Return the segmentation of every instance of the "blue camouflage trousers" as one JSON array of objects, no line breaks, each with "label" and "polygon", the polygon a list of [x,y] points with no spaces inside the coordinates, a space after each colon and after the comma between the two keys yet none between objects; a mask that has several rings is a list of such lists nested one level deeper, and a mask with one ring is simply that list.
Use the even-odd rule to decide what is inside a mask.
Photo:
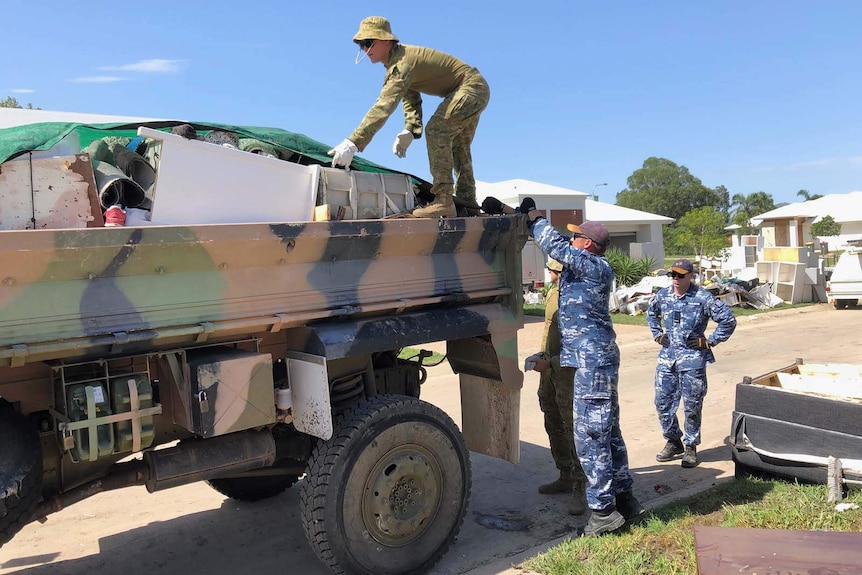
[{"label": "blue camouflage trousers", "polygon": [[[675,368],[659,364],[656,369],[655,382],[655,404],[664,438],[668,440],[683,439],[684,445],[697,446],[701,441],[701,425],[703,401],[707,393],[706,367],[678,372]],[[683,404],[684,420],[684,436],[676,414],[682,399]]]},{"label": "blue camouflage trousers", "polygon": [[586,496],[588,505],[592,510],[603,510],[615,505],[616,493],[632,490],[633,478],[630,473],[626,446],[622,436],[619,421],[620,410],[617,390],[618,366],[601,366],[593,368],[578,368],[575,373],[574,428],[576,453],[587,478]]}]

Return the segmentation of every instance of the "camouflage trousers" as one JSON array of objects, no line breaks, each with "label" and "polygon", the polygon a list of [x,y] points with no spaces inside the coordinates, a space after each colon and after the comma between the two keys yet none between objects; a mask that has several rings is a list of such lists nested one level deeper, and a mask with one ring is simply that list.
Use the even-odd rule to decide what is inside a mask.
[{"label": "camouflage trousers", "polygon": [[[432,177],[432,192],[435,196],[440,194],[449,195],[455,194],[462,200],[476,202],[476,188],[472,162],[471,145],[476,132],[481,112],[486,108],[490,98],[490,89],[483,77],[477,72],[468,78],[452,93],[445,97],[425,127],[430,172]],[[453,170],[457,181],[457,186],[453,178]]]},{"label": "camouflage trousers", "polygon": [[[586,495],[588,506],[593,510],[603,510],[615,505],[616,493],[631,490],[634,482],[629,469],[627,449],[621,433],[619,422],[620,410],[616,382],[618,378],[618,366],[603,366],[594,368],[578,368],[575,373],[575,389],[607,389],[613,391],[582,396],[576,395],[574,401],[574,435],[577,454],[587,479]],[[590,385],[589,381],[599,381]]]},{"label": "camouflage trousers", "polygon": [[678,372],[673,368],[659,364],[656,369],[655,382],[655,404],[664,439],[675,440],[683,438],[683,434],[676,414],[682,399],[684,415],[684,444],[697,447],[701,441],[701,427],[703,402],[707,392],[706,367]]},{"label": "camouflage trousers", "polygon": [[575,452],[573,424],[573,384],[574,372],[573,368],[564,367],[558,370],[551,368],[541,374],[538,390],[539,406],[544,415],[544,426],[549,438],[551,453],[556,466],[561,472],[570,472],[575,481],[584,482],[586,478]]}]

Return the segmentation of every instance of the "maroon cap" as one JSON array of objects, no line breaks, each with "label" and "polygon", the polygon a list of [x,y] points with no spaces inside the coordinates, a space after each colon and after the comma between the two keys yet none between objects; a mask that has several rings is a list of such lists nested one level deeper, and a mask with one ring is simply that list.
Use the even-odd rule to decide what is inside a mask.
[{"label": "maroon cap", "polygon": [[578,225],[574,224],[568,224],[567,229],[576,234],[580,234],[592,240],[602,252],[607,248],[609,241],[609,233],[607,229],[602,223],[595,221],[586,221]]}]

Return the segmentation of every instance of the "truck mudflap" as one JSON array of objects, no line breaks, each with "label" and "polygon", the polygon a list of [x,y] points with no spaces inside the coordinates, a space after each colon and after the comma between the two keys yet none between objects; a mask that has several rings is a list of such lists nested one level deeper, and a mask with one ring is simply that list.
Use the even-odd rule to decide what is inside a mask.
[{"label": "truck mudflap", "polygon": [[[448,358],[453,371],[460,376],[462,419],[462,431],[469,450],[515,463],[519,462],[519,421],[520,391],[524,381],[517,355],[517,331],[523,324],[523,318],[514,314],[502,304],[491,303],[471,306],[428,310],[391,316],[312,325],[291,329],[288,335],[288,348],[306,354],[333,359],[373,353],[427,342],[446,341]],[[328,409],[328,402],[305,400],[305,419],[317,422],[312,434],[323,437],[331,433],[331,414]]]}]

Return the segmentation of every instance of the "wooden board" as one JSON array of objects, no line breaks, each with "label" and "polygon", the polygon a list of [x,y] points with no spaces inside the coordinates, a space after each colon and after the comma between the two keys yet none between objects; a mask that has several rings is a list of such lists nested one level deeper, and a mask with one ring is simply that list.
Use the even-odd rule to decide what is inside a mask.
[{"label": "wooden board", "polygon": [[858,376],[846,377],[839,374],[803,374],[777,373],[777,377],[782,389],[796,392],[809,393],[842,399],[862,400],[862,379]]},{"label": "wooden board", "polygon": [[699,575],[735,575],[817,573],[827,573],[837,575],[859,574],[862,569],[862,533],[753,529],[695,526],[694,530],[698,571]]}]

